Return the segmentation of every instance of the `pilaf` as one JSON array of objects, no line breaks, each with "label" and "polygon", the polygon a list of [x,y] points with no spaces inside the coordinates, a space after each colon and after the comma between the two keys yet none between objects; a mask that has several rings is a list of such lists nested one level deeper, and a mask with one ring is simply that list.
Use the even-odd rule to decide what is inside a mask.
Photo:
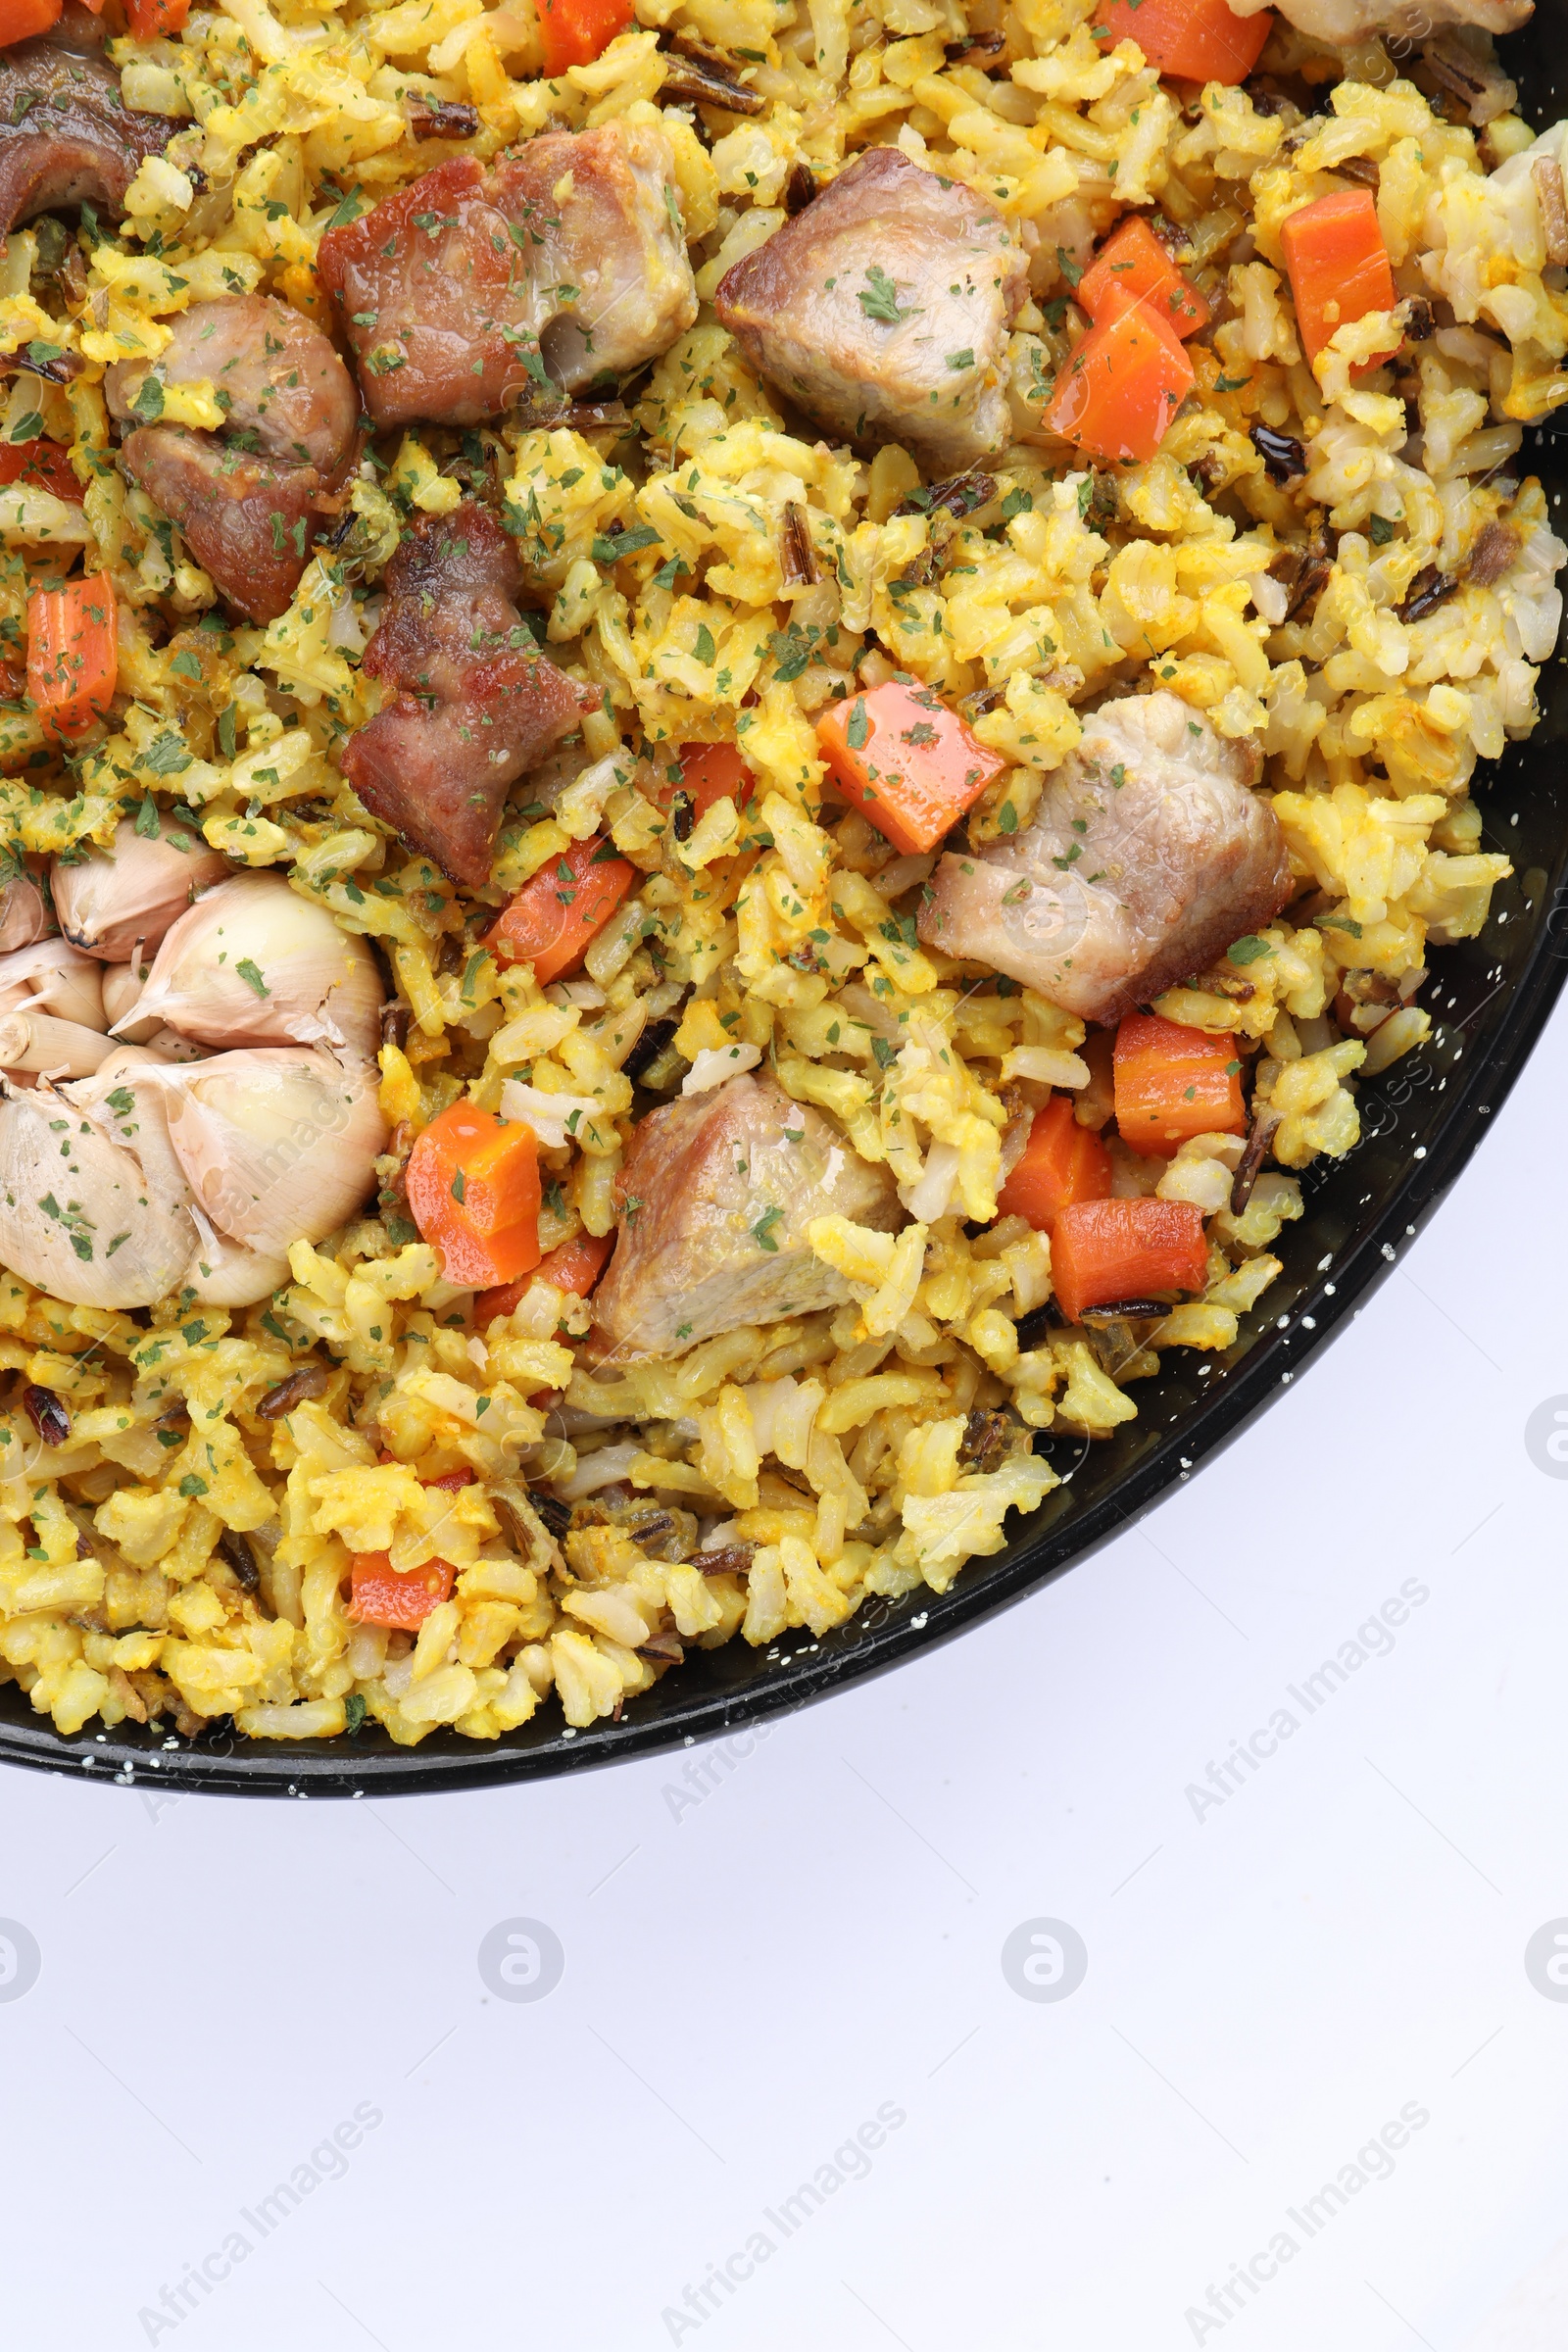
[{"label": "pilaf", "polygon": [[96,1721],[271,1738],[502,1736],[553,1702],[585,1728],[704,1647],[839,1628],[868,1596],[943,1591],[1058,1482],[1035,1435],[1108,1436],[1172,1347],[1224,1354],[1273,1278],[1306,1167],[1357,1145],[1356,1086],[1426,1040],[1429,953],[1480,933],[1507,858],[1483,848],[1475,770],[1532,728],[1567,553],[1518,457],[1524,431],[1568,398],[1568,123],[1535,136],[1491,47],[1529,0],[1457,0],[1411,23],[1376,0],[0,0],[0,1669],[64,1735]]}]

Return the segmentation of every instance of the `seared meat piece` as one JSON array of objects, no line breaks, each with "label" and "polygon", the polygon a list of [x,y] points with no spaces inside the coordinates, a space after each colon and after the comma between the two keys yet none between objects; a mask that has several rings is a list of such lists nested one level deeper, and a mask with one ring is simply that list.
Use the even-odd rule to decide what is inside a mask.
[{"label": "seared meat piece", "polygon": [[583,710],[599,707],[598,691],[579,688],[539,652],[514,602],[522,581],[514,548],[485,509],[468,502],[444,517],[419,514],[385,570],[385,611],[361,666],[395,689],[395,698],[345,746],[341,767],[365,806],[456,880],[478,888],[489,880],[495,837],[510,785],[578,725]]},{"label": "seared meat piece", "polygon": [[898,1227],[903,1218],[890,1171],[861,1161],[830,1119],[790,1098],[770,1077],[747,1075],[654,1110],[638,1125],[615,1187],[621,1221],[615,1254],[594,1297],[595,1329],[618,1359],[662,1357],[744,1324],[763,1323],[842,1302],[851,1295],[842,1278],[812,1254],[805,1235],[811,1218],[836,1213],[882,1231]]},{"label": "seared meat piece", "polygon": [[619,121],[588,132],[541,134],[487,172],[470,156],[449,159],[356,221],[325,233],[318,256],[320,277],[334,297],[355,353],[368,411],[381,427],[420,418],[469,424],[523,404],[548,412],[564,405],[563,395],[630,371],[663,351],[697,318],[697,298],[675,206],[672,152],[660,127]]},{"label": "seared meat piece", "polygon": [[210,380],[227,405],[228,424],[221,436],[160,423],[146,423],[126,436],[121,453],[127,471],[179,526],[193,554],[228,601],[253,620],[270,621],[285,611],[309,560],[310,525],[320,494],[334,488],[347,468],[357,430],[358,405],[352,379],[328,339],[287,303],[248,294],[195,305],[174,321],[172,340],[156,363],[119,361],[109,371],[105,387],[111,411],[122,420],[158,412],[151,386]]},{"label": "seared meat piece", "polygon": [[943,857],[918,922],[920,938],[950,955],[990,964],[1084,1018],[1108,1023],[1195,973],[1277,913],[1294,892],[1284,840],[1268,803],[1249,789],[1261,771],[1254,746],[1226,741],[1172,693],[1162,691],[1109,702],[1084,723],[1083,740],[1049,784],[1031,825],[1016,837],[980,852]]},{"label": "seared meat piece", "polygon": [[76,207],[85,202],[118,220],[130,182],[145,158],[162,153],[178,125],[168,118],[129,111],[122,103],[119,73],[103,55],[104,29],[100,19],[74,0],[68,0],[62,18],[49,32],[0,51],[0,234],[45,211]]},{"label": "seared meat piece", "polygon": [[527,240],[530,271],[541,313],[540,339],[547,371],[566,392],[579,392],[604,377],[623,377],[663,352],[697,319],[698,302],[681,224],[672,154],[662,128],[622,121],[583,133],[553,133],[529,141],[494,172],[499,203],[514,230]]},{"label": "seared meat piece", "polygon": [[352,347],[367,411],[380,427],[430,417],[453,423],[473,423],[520,401],[530,380],[522,353],[538,360],[527,253],[513,244],[508,222],[493,201],[490,177],[471,157],[450,158],[351,223],[325,232],[317,257],[319,279],[335,299],[346,338]]},{"label": "seared meat piece", "polygon": [[249,619],[266,623],[285,612],[309,558],[310,529],[319,483],[307,468],[279,470],[224,447],[211,435],[160,426],[131,433],[122,448],[126,467],[152,499],[181,529],[194,560],[206,570],[226,600]]},{"label": "seared meat piece", "polygon": [[[314,466],[323,477],[335,471],[353,438],[359,411],[353,381],[327,337],[289,304],[260,295],[243,295],[196,305],[174,320],[172,338],[154,370],[166,383],[184,384],[210,377],[228,412],[227,433],[235,444],[280,466]],[[126,396],[134,398],[134,385],[120,377]],[[138,367],[135,382],[145,377],[146,367]]]},{"label": "seared meat piece", "polygon": [[799,216],[726,272],[715,293],[715,309],[754,366],[818,421],[855,439],[897,442],[938,472],[956,472],[1003,447],[1010,435],[1003,364],[1005,329],[1027,295],[1027,256],[1009,240],[1001,216],[964,186],[944,181],[892,148],[877,147],[858,158]]}]

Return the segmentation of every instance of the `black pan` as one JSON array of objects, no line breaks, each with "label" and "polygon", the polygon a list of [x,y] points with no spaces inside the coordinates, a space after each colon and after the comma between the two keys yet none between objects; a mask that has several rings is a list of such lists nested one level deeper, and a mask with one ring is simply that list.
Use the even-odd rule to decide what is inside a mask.
[{"label": "black pan", "polygon": [[[1438,952],[1422,998],[1437,1025],[1427,1046],[1360,1088],[1363,1142],[1348,1160],[1307,1171],[1305,1214],[1272,1245],[1285,1269],[1223,1357],[1172,1350],[1156,1380],[1138,1384],[1138,1418],[1102,1444],[1042,1440],[1064,1480],[1003,1553],[967,1567],[945,1597],[921,1591],[897,1603],[876,1599],[820,1643],[805,1631],[783,1636],[772,1658],[738,1642],[689,1658],[612,1722],[567,1733],[552,1703],[536,1722],[492,1743],[435,1731],[416,1750],[398,1749],[376,1726],[337,1742],[251,1742],[218,1730],[186,1742],[122,1725],[110,1735],[58,1736],[14,1685],[0,1689],[0,1759],[99,1780],[137,1778],[182,1788],[255,1795],[348,1796],[435,1791],[552,1775],[728,1733],[745,1723],[792,1709],[942,1642],[1041,1586],[1092,1552],[1230,1442],[1370,1296],[1486,1136],[1568,977],[1568,798],[1561,790],[1568,731],[1568,676],[1555,657],[1540,676],[1541,723],[1527,743],[1510,747],[1481,789],[1486,847],[1506,852],[1516,872],[1494,893],[1492,917],[1481,939]],[[1541,129],[1565,111],[1560,93],[1568,61],[1568,0],[1544,0],[1530,27],[1500,45],[1527,119]],[[1568,421],[1559,432],[1527,430],[1519,463],[1552,493],[1568,488]]]}]

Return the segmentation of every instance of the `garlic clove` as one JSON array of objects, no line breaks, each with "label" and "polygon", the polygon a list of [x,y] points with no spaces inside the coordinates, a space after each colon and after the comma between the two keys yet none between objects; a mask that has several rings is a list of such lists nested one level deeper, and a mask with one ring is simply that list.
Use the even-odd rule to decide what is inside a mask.
[{"label": "garlic clove", "polygon": [[[4,1251],[7,1266],[39,1289],[68,1303],[113,1309],[151,1304],[180,1284],[197,1240],[182,1182],[172,1196],[150,1181],[136,1153],[111,1138],[93,1119],[69,1116],[81,1106],[46,1084],[22,1093],[0,1083],[0,1208],[5,1213]],[[61,1157],[61,1120],[69,1118],[69,1156]]]},{"label": "garlic clove", "polygon": [[[112,1070],[112,1064],[132,1049],[120,1049],[91,1076],[74,1083],[61,1094],[78,1115],[88,1121],[115,1147],[133,1155],[142,1170],[143,1189],[173,1207],[190,1212],[195,1200],[171,1141],[165,1098],[152,1073],[162,1065],[142,1063],[128,1072]],[[195,1218],[190,1219],[191,1244],[199,1237]]]},{"label": "garlic clove", "polygon": [[215,1233],[201,1240],[183,1278],[181,1289],[193,1291],[198,1299],[215,1306],[244,1306],[258,1303],[288,1284],[291,1278],[287,1257],[260,1253],[243,1244]]},{"label": "garlic clove", "polygon": [[172,1057],[151,1045],[125,1044],[116,1048],[93,1075],[99,1081],[118,1083],[127,1074],[152,1066],[167,1064]]},{"label": "garlic clove", "polygon": [[373,954],[362,938],[341,930],[328,909],[295,892],[280,876],[260,872],[235,876],[203,896],[166,934],[135,1010],[140,1017],[153,1013],[183,1034],[218,1048],[298,1044],[326,1046],[372,1058],[377,1049],[383,986]]},{"label": "garlic clove", "polygon": [[233,1051],[188,1068],[162,1068],[148,1075],[164,1097],[172,1147],[205,1215],[217,1230],[266,1255],[283,1255],[296,1240],[320,1241],[363,1203],[374,1181],[374,1157],[385,1149],[388,1131],[377,1101],[377,1074],[372,1064],[340,1060],[322,1049]]},{"label": "garlic clove", "polygon": [[0,958],[0,1014],[19,1009],[36,1010],[94,1029],[103,1029],[106,1024],[100,963],[62,938],[50,938],[22,948]]},{"label": "garlic clove", "polygon": [[145,1044],[162,1025],[155,1013],[136,1020],[131,1017],[150,972],[150,963],[131,962],[101,966],[101,988],[106,1027],[112,1027],[128,1045]]},{"label": "garlic clove", "polygon": [[208,847],[190,820],[164,813],[157,838],[146,837],[128,819],[118,825],[110,851],[94,851],[75,861],[55,858],[51,878],[52,896],[62,931],[75,946],[108,962],[125,962],[140,940],[154,952],[172,923],[188,910],[196,894],[221,881],[233,870],[225,857]]},{"label": "garlic clove", "polygon": [[89,1075],[115,1051],[111,1040],[98,1030],[44,1014],[19,1010],[0,1015],[0,1071],[44,1072],[66,1078]]},{"label": "garlic clove", "polygon": [[[193,1042],[167,1025],[157,1025],[142,1042],[154,1050],[161,1060],[178,1063],[189,1063],[210,1058],[211,1049]],[[141,1023],[133,1023],[134,1027],[140,1028]]]},{"label": "garlic clove", "polygon": [[31,875],[24,872],[15,876],[0,888],[0,955],[44,939],[50,928],[49,911],[38,884]]}]

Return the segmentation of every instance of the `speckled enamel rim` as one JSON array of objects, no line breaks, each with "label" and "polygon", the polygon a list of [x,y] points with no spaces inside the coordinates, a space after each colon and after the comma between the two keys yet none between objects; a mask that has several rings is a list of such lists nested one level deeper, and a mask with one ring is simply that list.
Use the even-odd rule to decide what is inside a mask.
[{"label": "speckled enamel rim", "polygon": [[[416,1750],[398,1749],[378,1728],[331,1743],[250,1741],[220,1732],[189,1741],[127,1729],[64,1737],[36,1718],[15,1685],[0,1690],[0,1761],[116,1785],[299,1799],[426,1794],[552,1776],[717,1738],[788,1713],[946,1641],[1038,1589],[1095,1551],[1225,1446],[1365,1303],[1484,1139],[1568,980],[1568,803],[1556,791],[1568,760],[1568,654],[1559,651],[1541,672],[1539,728],[1495,764],[1482,800],[1486,843],[1513,858],[1515,876],[1494,894],[1492,921],[1482,939],[1440,952],[1422,999],[1437,1024],[1427,1048],[1362,1088],[1363,1142],[1344,1164],[1307,1171],[1305,1215],[1274,1244],[1285,1269],[1223,1358],[1169,1354],[1159,1379],[1139,1385],[1139,1417],[1102,1445],[1043,1440],[1063,1480],[1004,1551],[963,1571],[950,1593],[874,1602],[822,1642],[801,1631],[761,1653],[735,1642],[699,1652],[627,1707],[621,1719],[579,1732],[535,1723],[491,1743],[437,1731]],[[1564,111],[1559,92],[1568,59],[1568,0],[1540,0],[1532,25],[1499,48],[1521,87],[1521,110],[1539,126]],[[1568,499],[1568,432],[1530,431],[1519,463]]]}]

